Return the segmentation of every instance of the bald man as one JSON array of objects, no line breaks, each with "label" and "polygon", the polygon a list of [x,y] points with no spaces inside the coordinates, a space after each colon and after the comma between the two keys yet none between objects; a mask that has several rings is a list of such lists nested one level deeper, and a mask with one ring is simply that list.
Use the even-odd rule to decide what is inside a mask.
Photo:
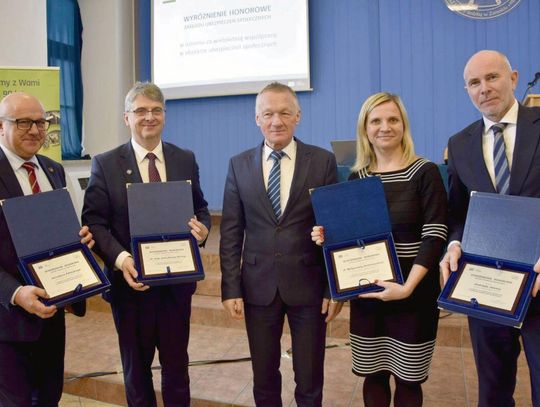
[{"label": "bald man", "polygon": [[[477,191],[534,197],[540,197],[540,108],[528,108],[520,105],[514,95],[519,73],[512,69],[506,56],[498,51],[484,50],[473,55],[466,64],[464,71],[465,87],[473,104],[483,117],[452,137],[448,143],[449,205],[449,244],[447,252],[440,264],[445,283],[451,271],[456,271],[461,252],[461,242],[468,207],[470,192]],[[521,330],[469,317],[469,326],[479,381],[479,407],[514,406],[513,394],[516,383],[517,360],[521,349],[520,340],[521,336],[530,371],[533,406],[540,406],[540,299],[537,295],[540,285],[540,277],[537,277],[532,294],[533,298]],[[495,133],[500,132],[493,126],[498,124],[502,130],[504,158],[502,165],[499,154],[494,159]],[[506,166],[509,170],[509,176],[495,169],[494,160],[498,163],[497,167]],[[540,259],[534,267],[534,271],[540,273]],[[517,238],[518,231],[510,232],[509,238]]]},{"label": "bald man", "polygon": [[[64,309],[58,309],[54,306],[46,306],[39,300],[47,295],[43,289],[25,284],[17,268],[18,259],[9,233],[4,215],[0,207],[0,407],[57,406],[62,394],[65,339]],[[66,187],[63,167],[49,158],[36,154],[44,143],[48,126],[43,105],[34,97],[24,93],[14,93],[5,97],[0,103],[0,200],[35,193]],[[80,232],[82,244],[93,245],[92,236],[84,226]],[[73,304],[74,314],[84,316],[85,303]],[[38,181],[30,181],[29,172],[24,168],[24,163],[30,163]]]}]

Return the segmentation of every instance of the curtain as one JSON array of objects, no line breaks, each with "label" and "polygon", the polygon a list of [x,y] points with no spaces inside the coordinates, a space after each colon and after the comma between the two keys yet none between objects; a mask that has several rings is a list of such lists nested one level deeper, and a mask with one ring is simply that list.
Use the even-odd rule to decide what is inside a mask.
[{"label": "curtain", "polygon": [[83,30],[79,6],[77,0],[47,0],[47,33],[48,55],[48,65],[60,67],[60,79],[61,129],[62,159],[80,159],[82,148],[82,119],[83,91],[81,69],[82,31]]}]

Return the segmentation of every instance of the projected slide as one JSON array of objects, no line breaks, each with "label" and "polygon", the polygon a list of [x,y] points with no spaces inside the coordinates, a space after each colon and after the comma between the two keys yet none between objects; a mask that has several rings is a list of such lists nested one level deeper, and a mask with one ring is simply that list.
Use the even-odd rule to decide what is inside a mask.
[{"label": "projected slide", "polygon": [[153,0],[152,37],[152,69],[153,81],[161,87],[168,99],[255,93],[269,81],[277,80],[285,83],[297,90],[306,90],[310,88],[309,71],[309,45],[307,0]]}]

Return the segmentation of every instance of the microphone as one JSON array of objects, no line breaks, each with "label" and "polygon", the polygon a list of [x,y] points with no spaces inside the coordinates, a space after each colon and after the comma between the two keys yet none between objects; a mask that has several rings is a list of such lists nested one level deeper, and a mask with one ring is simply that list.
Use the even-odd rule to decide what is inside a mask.
[{"label": "microphone", "polygon": [[536,72],[534,79],[530,82],[528,84],[529,87],[531,87],[535,86],[540,78],[540,72]]},{"label": "microphone", "polygon": [[535,86],[540,79],[540,72],[536,72],[535,76],[533,80],[527,84],[528,86],[524,94],[522,100],[522,104],[525,100],[525,99],[531,88]]}]

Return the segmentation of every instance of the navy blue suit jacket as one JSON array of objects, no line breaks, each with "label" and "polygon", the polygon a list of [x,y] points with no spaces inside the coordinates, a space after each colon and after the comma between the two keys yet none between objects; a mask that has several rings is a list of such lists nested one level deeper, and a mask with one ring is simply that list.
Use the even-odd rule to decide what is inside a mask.
[{"label": "navy blue suit jacket", "polygon": [[[131,252],[126,183],[141,183],[142,181],[132,146],[129,142],[108,152],[95,156],[92,162],[92,169],[89,184],[86,190],[82,215],[83,224],[88,225],[94,236],[95,244],[94,250],[103,260],[105,264],[105,271],[109,277],[112,284],[111,293],[113,302],[117,298],[132,298],[141,294],[129,287],[125,281],[121,272],[113,272],[116,258],[123,251]],[[163,150],[168,181],[191,180],[194,209],[196,217],[210,229],[210,215],[199,182],[199,171],[194,155],[191,151],[181,149],[172,144],[163,142]],[[171,286],[176,295],[191,294],[195,291],[196,283],[188,283]]]},{"label": "navy blue suit jacket", "polygon": [[[11,298],[16,288],[21,285],[26,285],[17,267],[18,259],[10,236],[5,218],[0,206],[0,341],[33,341],[37,340],[41,331],[43,320],[37,316],[29,314],[21,308],[10,304]],[[0,200],[15,197],[22,196],[23,192],[8,160],[0,148]],[[56,189],[65,187],[65,174],[62,166],[49,158],[37,154],[38,161],[45,172],[53,188]],[[78,315],[84,314],[85,302],[75,306]]]},{"label": "navy blue suit jacket", "polygon": [[[449,241],[456,240],[461,241],[469,202],[470,192],[475,191],[496,193],[483,158],[482,146],[483,120],[479,120],[452,137],[448,144],[449,210]],[[528,108],[520,105],[519,108],[509,190],[509,194],[514,195],[534,197],[540,197],[540,108]],[[540,297],[532,300],[540,310]]]},{"label": "navy blue suit jacket", "polygon": [[327,282],[321,249],[312,242],[310,234],[315,222],[309,194],[309,189],[338,182],[335,155],[321,148],[305,144],[297,140],[297,152],[294,173],[288,202],[279,221],[275,217],[264,184],[262,168],[262,145],[231,158],[225,188],[221,226],[220,258],[222,273],[222,299],[243,298],[246,302],[256,305],[267,305],[271,303],[278,289],[282,299],[289,305],[318,305],[327,291]]},{"label": "navy blue suit jacket", "polygon": [[[450,211],[449,224],[450,230],[449,241],[456,240],[461,240],[469,202],[470,191],[475,191],[496,193],[484,161],[482,147],[483,120],[478,120],[449,139],[448,148],[449,207]],[[534,197],[540,197],[540,108],[531,108],[519,106],[516,136],[509,189],[509,194],[514,195]]]}]

